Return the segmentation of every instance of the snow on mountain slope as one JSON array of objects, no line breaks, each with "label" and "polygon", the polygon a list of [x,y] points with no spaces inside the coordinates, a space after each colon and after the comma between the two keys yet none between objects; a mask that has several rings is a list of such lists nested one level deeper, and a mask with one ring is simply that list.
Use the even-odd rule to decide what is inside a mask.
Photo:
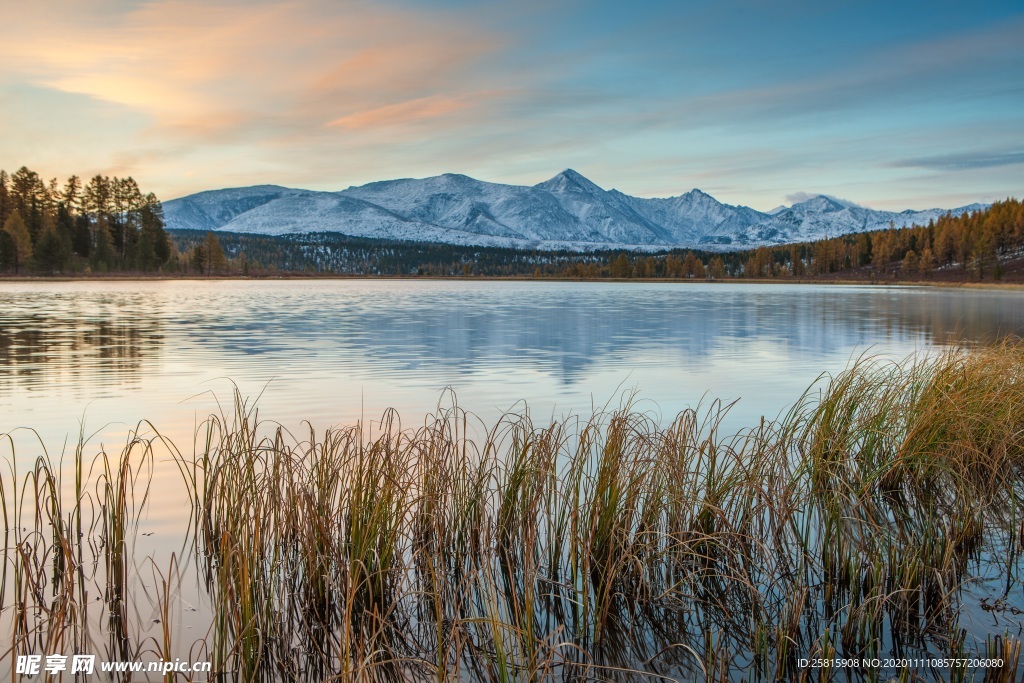
[{"label": "snow on mountain slope", "polygon": [[[675,197],[647,199],[605,190],[569,168],[550,179],[532,187],[489,183],[453,173],[429,178],[381,181],[337,192],[319,192],[267,185],[202,192],[164,203],[167,226],[173,229],[214,230],[267,234],[333,232],[360,237],[466,245],[564,249],[696,247],[707,249],[727,249],[810,240],[896,225],[924,224],[948,212],[940,209],[894,213],[867,209],[820,196],[768,214],[747,207],[726,205],[697,189]],[[954,214],[981,209],[981,204],[951,210]]]},{"label": "snow on mountain slope", "polygon": [[740,244],[780,244],[812,240],[887,228],[892,223],[896,228],[914,225],[923,225],[947,213],[957,215],[984,207],[977,204],[950,210],[933,209],[921,211],[888,212],[844,204],[826,196],[820,195],[778,212],[767,219],[738,232],[735,238]]},{"label": "snow on mountain slope", "polygon": [[549,193],[567,213],[575,216],[590,229],[591,234],[602,236],[606,242],[622,244],[672,244],[671,232],[663,227],[644,218],[618,193],[609,193],[573,170],[568,169],[546,181],[534,186],[537,190]]},{"label": "snow on mountain slope", "polygon": [[164,203],[165,217],[169,227],[179,224],[189,224],[191,229],[208,230],[217,230],[236,217],[263,205],[284,197],[302,194],[306,191],[293,189],[272,185],[262,185],[249,187],[207,191],[198,193]]},{"label": "snow on mountain slope", "polygon": [[[481,246],[511,246],[509,240],[487,234],[474,235],[464,231],[447,229],[430,223],[398,215],[372,203],[327,192],[303,192],[284,196],[256,207],[215,228],[224,231],[279,235],[315,232],[341,232],[350,236],[394,240],[407,240]],[[514,246],[528,248],[534,244],[518,239]]]},{"label": "snow on mountain slope", "polygon": [[604,241],[603,236],[587,229],[576,216],[566,212],[550,194],[532,188],[483,182],[462,175],[446,174],[432,178],[383,181],[348,189],[336,194],[371,202],[407,218],[449,229],[520,240],[544,241],[551,240]]},{"label": "snow on mountain slope", "polygon": [[697,188],[685,194],[669,198],[639,199],[613,191],[635,207],[636,211],[652,222],[665,226],[671,231],[671,243],[682,244],[706,244],[715,242],[715,236],[735,233],[770,217],[749,207],[725,205]]}]

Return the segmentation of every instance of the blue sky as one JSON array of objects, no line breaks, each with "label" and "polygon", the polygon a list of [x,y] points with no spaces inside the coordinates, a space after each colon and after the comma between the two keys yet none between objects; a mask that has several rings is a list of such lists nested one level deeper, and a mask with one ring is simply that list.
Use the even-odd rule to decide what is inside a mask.
[{"label": "blue sky", "polygon": [[617,2],[547,1],[356,2],[349,0],[67,0],[63,3],[25,3],[7,8],[0,29],[0,168],[30,167],[48,176],[128,174],[165,199],[205,189],[264,183],[333,190],[376,180],[457,172],[492,181],[532,185],[570,166],[606,187],[641,196],[671,196],[698,187],[724,201],[768,209],[804,194],[826,193],[879,209],[927,208],[1024,195],[1024,11],[1019,2],[905,2]]}]

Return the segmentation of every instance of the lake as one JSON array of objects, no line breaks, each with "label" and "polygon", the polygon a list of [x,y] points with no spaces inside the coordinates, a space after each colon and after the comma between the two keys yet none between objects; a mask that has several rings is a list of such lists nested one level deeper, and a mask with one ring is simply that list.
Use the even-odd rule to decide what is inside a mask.
[{"label": "lake", "polygon": [[[392,280],[10,282],[0,284],[0,433],[11,431],[18,470],[22,475],[45,445],[52,459],[69,461],[80,431],[88,436],[88,452],[119,449],[128,431],[144,419],[190,456],[196,429],[211,412],[230,409],[234,387],[266,418],[301,434],[303,420],[321,431],[329,426],[377,422],[387,408],[396,408],[405,426],[421,425],[427,413],[456,401],[487,426],[507,411],[529,410],[535,423],[629,403],[664,425],[687,407],[734,402],[724,424],[731,431],[757,426],[761,416],[775,418],[827,373],[839,373],[863,353],[895,359],[937,352],[951,345],[976,345],[1024,332],[1024,306],[1019,292],[969,289],[719,284]],[[173,549],[181,556],[189,517],[176,466],[158,456],[149,504],[140,522],[135,553],[156,557],[161,568]],[[201,629],[207,608],[179,613],[175,628],[194,636]],[[179,590],[185,605],[203,605],[202,589],[194,585]]]},{"label": "lake", "polygon": [[535,417],[585,412],[633,394],[638,406],[668,416],[708,399],[739,400],[731,416],[732,425],[753,425],[761,414],[772,418],[826,372],[839,372],[862,353],[899,357],[952,344],[970,344],[1024,331],[1024,307],[1018,292],[956,289],[762,285],[383,280],[306,281],[151,281],[0,284],[0,402],[1,428],[33,427],[51,444],[77,434],[82,420],[90,433],[111,422],[133,425],[144,418],[175,439],[215,408],[214,398],[230,402],[233,382],[245,397],[258,398],[262,415],[290,426],[307,419],[318,427],[377,419],[386,408],[396,407],[405,420],[419,421],[451,387],[461,405],[487,421],[524,400]]},{"label": "lake", "polygon": [[[55,456],[83,431],[96,444],[123,444],[126,431],[145,419],[190,455],[194,430],[209,414],[231,406],[234,387],[259,409],[260,416],[295,430],[306,420],[316,428],[378,421],[388,407],[397,409],[406,427],[421,424],[425,415],[455,400],[489,427],[503,413],[527,405],[535,421],[617,407],[631,398],[636,408],[669,420],[681,410],[714,401],[735,402],[724,425],[733,430],[756,426],[761,416],[775,418],[825,373],[838,373],[863,353],[898,359],[955,344],[974,344],[1008,335],[1024,335],[1024,306],[1019,292],[965,289],[718,284],[396,280],[217,280],[0,283],[0,433],[31,427]],[[178,510],[178,500],[154,498],[150,520],[169,528],[178,522],[159,512]],[[15,431],[20,460],[34,460],[36,435]]]}]

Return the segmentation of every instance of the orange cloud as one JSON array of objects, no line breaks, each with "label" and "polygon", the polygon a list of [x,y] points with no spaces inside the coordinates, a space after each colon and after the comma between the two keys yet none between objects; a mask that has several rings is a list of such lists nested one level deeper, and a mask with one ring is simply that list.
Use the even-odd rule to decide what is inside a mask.
[{"label": "orange cloud", "polygon": [[[248,125],[264,135],[310,128],[323,129],[323,121],[332,121],[334,126],[357,129],[372,125],[431,119],[465,106],[459,95],[472,87],[475,66],[502,42],[444,13],[390,9],[354,0],[268,0],[261,2],[182,0],[155,0],[126,6],[112,0],[76,1],[61,15],[37,2],[38,10],[22,7],[16,21],[0,27],[0,80],[19,81],[111,102],[147,115],[167,133],[189,136],[243,134]],[[358,112],[337,118],[338,110]]]},{"label": "orange cloud", "polygon": [[465,108],[467,103],[455,98],[428,97],[402,102],[344,116],[328,122],[327,127],[339,127],[351,129],[364,129],[415,123],[443,116]]}]

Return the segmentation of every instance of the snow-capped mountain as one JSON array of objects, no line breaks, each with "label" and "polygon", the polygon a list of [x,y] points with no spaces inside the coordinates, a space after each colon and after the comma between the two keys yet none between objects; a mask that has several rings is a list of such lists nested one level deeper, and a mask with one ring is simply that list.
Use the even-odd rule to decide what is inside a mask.
[{"label": "snow-capped mountain", "polygon": [[[803,241],[898,225],[924,224],[948,212],[941,209],[897,213],[867,209],[820,196],[766,214],[747,207],[724,204],[698,189],[670,198],[638,198],[613,190],[607,191],[570,168],[533,187],[489,183],[458,174],[377,182],[337,192],[319,192],[267,185],[202,192],[164,203],[167,226],[172,229],[214,230],[277,235],[318,232],[334,232],[357,237],[484,246],[566,249],[695,247],[720,250]],[[950,210],[954,214],[985,208],[977,204]]]},{"label": "snow-capped mountain", "polygon": [[749,226],[744,230],[738,231],[735,239],[739,242],[755,245],[800,242],[886,228],[891,223],[898,227],[913,225],[924,225],[950,212],[955,215],[987,208],[982,204],[974,204],[950,210],[936,209],[896,212],[873,210],[845,203],[820,195],[771,214],[770,219]]}]

